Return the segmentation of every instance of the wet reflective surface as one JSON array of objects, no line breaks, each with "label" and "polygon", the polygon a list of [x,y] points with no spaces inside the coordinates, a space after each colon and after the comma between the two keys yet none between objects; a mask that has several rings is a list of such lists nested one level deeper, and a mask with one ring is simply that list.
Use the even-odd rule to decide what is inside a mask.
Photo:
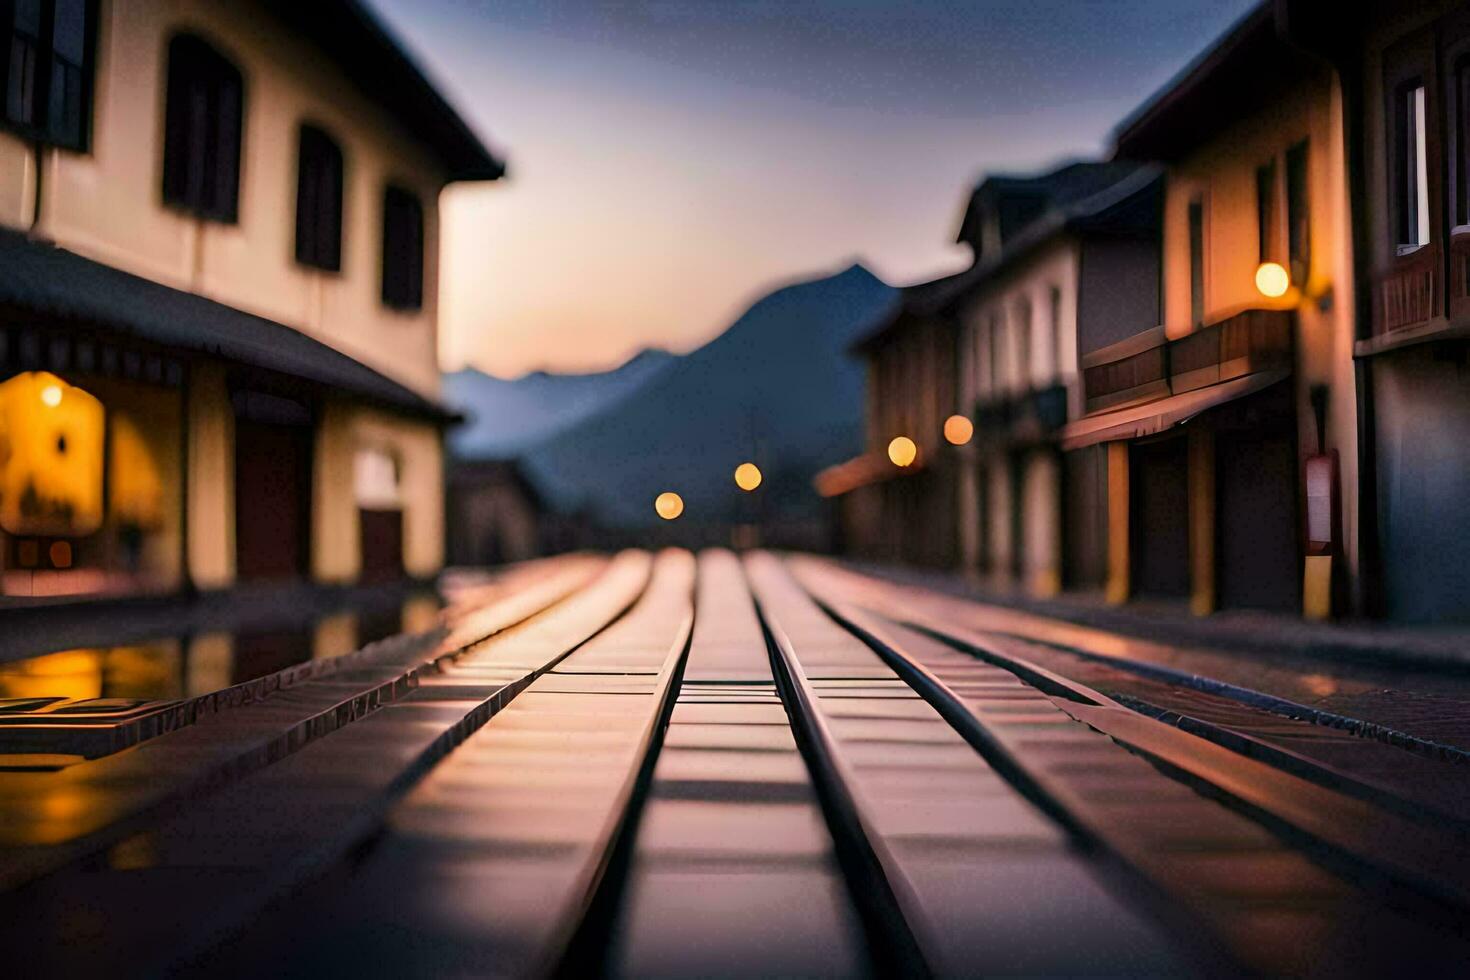
[{"label": "wet reflective surface", "polygon": [[39,653],[0,664],[0,700],[43,698],[173,700],[201,696],[311,660],[337,657],[396,634],[421,632],[433,627],[443,602],[438,594],[429,588],[394,595],[365,597],[333,611],[304,618],[288,614],[219,629],[199,629],[112,646],[85,647]]}]

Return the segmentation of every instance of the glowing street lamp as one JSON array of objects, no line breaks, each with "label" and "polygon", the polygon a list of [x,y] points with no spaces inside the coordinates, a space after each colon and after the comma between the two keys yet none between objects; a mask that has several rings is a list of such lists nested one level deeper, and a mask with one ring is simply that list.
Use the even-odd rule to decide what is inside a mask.
[{"label": "glowing street lamp", "polygon": [[1259,292],[1269,298],[1279,298],[1286,293],[1290,285],[1290,276],[1286,268],[1279,263],[1267,261],[1260,264],[1255,274],[1255,284]]},{"label": "glowing street lamp", "polygon": [[901,467],[906,467],[912,464],[917,456],[917,447],[913,440],[906,436],[897,436],[888,444],[888,456],[895,465]]},{"label": "glowing street lamp", "polygon": [[967,444],[973,436],[973,424],[965,415],[955,414],[946,419],[943,429],[944,436],[951,445],[961,446]]},{"label": "glowing street lamp", "polygon": [[684,509],[684,503],[678,494],[671,491],[666,491],[658,495],[655,501],[655,510],[662,519],[671,521],[679,517]]},{"label": "glowing street lamp", "polygon": [[747,492],[753,491],[761,484],[763,477],[759,468],[753,462],[744,462],[737,467],[734,472],[734,480],[740,489]]}]

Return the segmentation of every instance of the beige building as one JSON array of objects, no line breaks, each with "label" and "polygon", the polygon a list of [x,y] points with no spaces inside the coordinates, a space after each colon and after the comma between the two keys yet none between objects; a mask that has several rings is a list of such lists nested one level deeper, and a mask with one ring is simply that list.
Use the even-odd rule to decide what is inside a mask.
[{"label": "beige building", "polygon": [[1161,161],[1167,167],[1162,236],[1162,316],[1159,325],[1081,347],[1086,417],[1068,425],[1063,442],[1070,449],[1107,444],[1109,596],[1180,596],[1201,614],[1222,607],[1261,607],[1323,615],[1342,607],[1357,570],[1357,407],[1354,395],[1354,285],[1346,177],[1342,93],[1337,74],[1321,59],[1283,39],[1274,4],[1257,9],[1119,128],[1116,147],[1120,157]]},{"label": "beige building", "polygon": [[218,589],[243,581],[308,578],[329,584],[436,573],[444,560],[442,429],[451,417],[439,404],[437,359],[438,195],[450,181],[496,179],[503,169],[368,11],[355,1],[41,0],[17,6],[0,48],[0,331],[0,569],[0,603],[54,596]]},{"label": "beige building", "polygon": [[1095,474],[1087,459],[1064,455],[1056,444],[1059,427],[1082,412],[1077,365],[1078,324],[1087,318],[1114,324],[1150,314],[1157,273],[1157,172],[1129,163],[1079,162],[1033,177],[989,177],[976,192],[967,222],[991,229],[987,252],[960,284],[955,304],[961,321],[959,411],[974,416],[975,434],[961,469],[960,520],[964,567],[997,583],[1022,587],[1035,595],[1052,595],[1064,586],[1095,585],[1095,563],[1085,560],[1097,535],[1094,525]]}]

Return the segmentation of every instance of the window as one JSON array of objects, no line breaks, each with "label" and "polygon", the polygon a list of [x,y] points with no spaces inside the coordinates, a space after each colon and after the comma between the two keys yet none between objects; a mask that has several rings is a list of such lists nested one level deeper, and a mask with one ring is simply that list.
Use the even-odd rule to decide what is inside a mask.
[{"label": "window", "polygon": [[341,267],[343,180],[343,157],[338,145],[322,130],[312,125],[302,125],[299,134],[299,147],[295,253],[298,263],[337,272]]},{"label": "window", "polygon": [[423,262],[423,213],[421,204],[413,193],[398,187],[391,186],[386,189],[384,200],[382,300],[385,304],[398,309],[415,310],[422,306]]},{"label": "window", "polygon": [[243,80],[238,70],[204,40],[192,35],[177,35],[169,42],[163,177],[163,199],[167,203],[206,218],[228,222],[237,220],[243,108]]},{"label": "window", "polygon": [[1050,322],[1054,375],[1059,383],[1063,374],[1063,332],[1061,320],[1062,314],[1062,294],[1060,288],[1052,286],[1049,291]]},{"label": "window", "polygon": [[1017,305],[1016,328],[1017,373],[1015,389],[1024,392],[1031,388],[1032,352],[1032,306],[1030,300],[1023,300]]},{"label": "window", "polygon": [[1204,205],[1202,198],[1195,198],[1188,203],[1188,222],[1190,277],[1191,322],[1195,326],[1203,326],[1205,305],[1204,296]]},{"label": "window", "polygon": [[79,150],[86,149],[90,114],[94,0],[0,0],[0,83],[4,89],[3,107],[5,120],[26,135],[46,143]]},{"label": "window", "polygon": [[1460,62],[1456,69],[1455,86],[1457,117],[1456,145],[1457,149],[1456,170],[1456,210],[1455,225],[1460,226],[1470,225],[1470,58]]},{"label": "window", "polygon": [[1299,286],[1305,284],[1309,271],[1310,228],[1308,186],[1308,142],[1302,141],[1289,148],[1286,155],[1286,177],[1288,252],[1291,281]]},{"label": "window", "polygon": [[989,319],[987,360],[988,364],[988,393],[992,399],[999,395],[1000,376],[999,362],[1001,355],[1001,325],[998,313],[992,313]]},{"label": "window", "polygon": [[1397,105],[1395,125],[1395,154],[1397,162],[1397,178],[1395,191],[1398,231],[1398,253],[1406,254],[1430,242],[1430,236],[1427,144],[1426,92],[1423,83],[1411,83],[1400,90]]},{"label": "window", "polygon": [[1274,160],[1256,169],[1256,184],[1258,231],[1258,262],[1272,261],[1275,256],[1275,236],[1277,220],[1276,166]]}]

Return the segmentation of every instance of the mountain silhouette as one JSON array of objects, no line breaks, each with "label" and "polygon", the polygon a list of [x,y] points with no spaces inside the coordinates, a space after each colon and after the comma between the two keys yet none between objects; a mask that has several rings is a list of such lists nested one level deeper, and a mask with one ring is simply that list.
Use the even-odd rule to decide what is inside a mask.
[{"label": "mountain silhouette", "polygon": [[[696,351],[671,360],[629,394],[526,449],[521,458],[525,472],[555,511],[578,514],[605,528],[634,528],[659,523],[652,504],[658,493],[672,489],[685,500],[685,522],[704,524],[808,517],[821,511],[810,480],[819,469],[859,453],[862,443],[864,369],[847,349],[891,310],[898,293],[858,264],[835,275],[785,286],[758,300],[723,333]],[[743,461],[754,461],[764,473],[764,482],[754,496],[743,493],[733,484],[733,470]]]},{"label": "mountain silhouette", "polygon": [[467,416],[467,422],[450,432],[450,449],[455,458],[475,460],[511,458],[625,398],[668,366],[676,357],[662,350],[646,349],[611,371],[583,374],[562,374],[537,371],[512,380],[495,377],[471,368],[443,375],[446,402]]}]

